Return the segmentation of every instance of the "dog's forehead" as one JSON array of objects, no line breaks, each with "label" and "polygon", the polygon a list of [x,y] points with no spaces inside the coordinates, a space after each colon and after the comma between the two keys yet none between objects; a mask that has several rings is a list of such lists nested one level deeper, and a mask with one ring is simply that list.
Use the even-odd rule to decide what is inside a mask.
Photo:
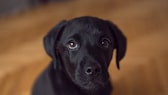
[{"label": "dog's forehead", "polygon": [[102,35],[110,35],[110,31],[108,26],[106,25],[105,21],[97,19],[93,19],[89,18],[91,19],[86,18],[86,19],[84,18],[82,19],[77,19],[69,21],[64,30],[65,33],[63,34],[70,35],[76,35],[74,34],[83,35],[97,36]]}]

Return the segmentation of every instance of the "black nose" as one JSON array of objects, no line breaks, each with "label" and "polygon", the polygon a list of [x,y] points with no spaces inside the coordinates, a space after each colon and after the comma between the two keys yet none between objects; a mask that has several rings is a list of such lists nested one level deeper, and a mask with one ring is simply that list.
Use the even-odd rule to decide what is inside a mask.
[{"label": "black nose", "polygon": [[94,75],[94,76],[98,75],[99,72],[100,74],[100,68],[96,67],[90,67],[92,66],[88,67],[87,67],[85,71],[86,74],[89,75]]}]

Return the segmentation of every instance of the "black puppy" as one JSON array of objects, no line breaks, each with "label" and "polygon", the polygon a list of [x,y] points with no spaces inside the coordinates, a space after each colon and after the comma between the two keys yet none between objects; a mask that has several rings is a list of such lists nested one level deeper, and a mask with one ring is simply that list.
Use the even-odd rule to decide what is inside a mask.
[{"label": "black puppy", "polygon": [[85,16],[87,17],[83,17],[75,18],[71,20],[67,21],[62,21],[49,32],[44,38],[44,46],[47,53],[52,59],[51,63],[49,65],[45,70],[40,76],[36,82],[33,89],[32,95],[110,95],[112,88],[108,72],[108,67],[112,58],[113,50],[116,49],[116,64],[119,69],[119,61],[124,57],[126,50],[126,38],[121,32],[115,25],[108,21],[93,17]]}]

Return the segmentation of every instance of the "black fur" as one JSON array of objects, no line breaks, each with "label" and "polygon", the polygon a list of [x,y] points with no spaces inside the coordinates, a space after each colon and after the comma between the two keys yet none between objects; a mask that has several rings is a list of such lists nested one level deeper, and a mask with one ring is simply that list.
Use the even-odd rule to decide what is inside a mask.
[{"label": "black fur", "polygon": [[113,50],[116,49],[116,63],[119,70],[119,61],[124,57],[126,50],[126,38],[118,28],[111,22],[94,17],[85,16],[85,17],[74,18],[74,19],[67,21],[62,21],[49,32],[44,38],[44,47],[47,53],[52,59],[51,63],[49,65],[45,70],[39,77],[34,85],[32,95],[110,95],[112,90],[110,79],[108,72],[108,68],[111,60],[112,60]]}]

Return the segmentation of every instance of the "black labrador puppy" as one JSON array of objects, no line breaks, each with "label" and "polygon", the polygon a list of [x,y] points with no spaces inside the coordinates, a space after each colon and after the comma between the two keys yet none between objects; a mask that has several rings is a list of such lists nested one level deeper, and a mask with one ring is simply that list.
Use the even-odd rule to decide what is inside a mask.
[{"label": "black labrador puppy", "polygon": [[94,17],[85,16],[85,17],[74,18],[74,19],[67,21],[62,21],[49,32],[44,38],[44,47],[47,53],[52,59],[51,63],[49,65],[45,70],[39,77],[34,86],[33,89],[32,95],[110,95],[112,88],[108,72],[108,68],[113,54],[113,50],[116,49],[116,63],[119,70],[119,61],[124,57],[126,50],[126,38],[118,28],[111,22]]}]

